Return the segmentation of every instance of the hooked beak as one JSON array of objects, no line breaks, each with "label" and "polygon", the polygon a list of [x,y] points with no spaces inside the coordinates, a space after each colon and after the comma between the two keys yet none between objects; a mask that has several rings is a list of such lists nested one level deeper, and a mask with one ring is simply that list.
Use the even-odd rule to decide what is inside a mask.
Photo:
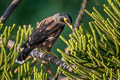
[{"label": "hooked beak", "polygon": [[71,30],[73,30],[73,26],[72,25],[67,19],[68,18],[64,18],[64,22],[68,25]]}]

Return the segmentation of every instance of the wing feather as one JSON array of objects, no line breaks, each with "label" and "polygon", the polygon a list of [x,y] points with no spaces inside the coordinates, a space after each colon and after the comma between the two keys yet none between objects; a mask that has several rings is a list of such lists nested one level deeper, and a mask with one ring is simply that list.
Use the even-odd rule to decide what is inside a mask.
[{"label": "wing feather", "polygon": [[39,44],[45,41],[49,36],[48,30],[46,30],[47,27],[51,27],[51,26],[54,22],[52,19],[51,21],[52,17],[50,17],[40,22],[38,26],[37,24],[37,28],[34,30],[29,38],[28,42],[30,46],[34,46]]},{"label": "wing feather", "polygon": [[40,29],[35,29],[35,30],[31,35],[29,41],[29,45],[31,46],[35,46],[33,45],[39,44],[45,41],[46,38],[47,40],[47,34],[44,34],[46,33],[42,31],[41,33],[39,30]]}]

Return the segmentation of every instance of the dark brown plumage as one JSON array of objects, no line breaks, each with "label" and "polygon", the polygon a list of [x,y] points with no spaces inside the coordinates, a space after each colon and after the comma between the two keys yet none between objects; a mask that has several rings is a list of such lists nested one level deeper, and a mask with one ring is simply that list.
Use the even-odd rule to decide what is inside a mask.
[{"label": "dark brown plumage", "polygon": [[36,29],[34,30],[29,38],[26,42],[26,43],[23,44],[22,49],[19,54],[19,55],[16,60],[16,62],[21,63],[19,64],[23,64],[25,59],[26,59],[29,54],[34,48],[38,48],[38,47],[42,49],[44,51],[50,52],[50,51],[52,47],[56,41],[60,34],[63,30],[66,23],[65,22],[64,20],[65,18],[70,25],[72,23],[72,19],[70,15],[65,13],[58,13],[54,15],[45,19],[38,24]]}]

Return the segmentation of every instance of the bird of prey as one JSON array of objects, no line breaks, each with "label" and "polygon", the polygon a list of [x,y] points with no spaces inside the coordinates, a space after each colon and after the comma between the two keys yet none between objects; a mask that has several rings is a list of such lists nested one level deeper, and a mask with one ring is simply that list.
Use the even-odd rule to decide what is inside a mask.
[{"label": "bird of prey", "polygon": [[63,30],[65,25],[68,24],[66,25],[71,26],[72,24],[72,19],[70,15],[66,13],[58,13],[45,19],[40,22],[37,26],[37,27],[32,33],[28,39],[22,46],[21,49],[22,47],[22,49],[19,54],[16,60],[16,62],[20,63],[18,64],[23,64],[25,60],[28,56],[31,51],[36,48],[41,48],[41,50],[46,51],[49,53],[54,44],[59,36]]}]

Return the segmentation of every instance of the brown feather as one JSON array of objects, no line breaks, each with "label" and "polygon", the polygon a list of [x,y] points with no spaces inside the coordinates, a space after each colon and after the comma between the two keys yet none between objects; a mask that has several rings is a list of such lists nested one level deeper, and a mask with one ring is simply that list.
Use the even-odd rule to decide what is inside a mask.
[{"label": "brown feather", "polygon": [[[58,38],[64,27],[64,25],[62,26],[60,25],[59,29],[55,32],[53,33],[48,37],[48,40],[45,40],[41,45],[38,46],[40,47],[42,50],[47,50],[47,51],[50,51],[57,39]],[[51,29],[54,29],[56,26],[55,26],[57,23],[54,20],[53,16],[49,17],[40,22],[39,25],[37,26],[37,28],[41,28],[42,29],[41,27],[43,27],[42,25],[47,25],[47,26],[45,30],[47,30],[50,31]],[[52,22],[52,24],[49,24],[50,23]],[[49,24],[49,25],[48,24]],[[50,38],[51,38],[51,39]]]}]

